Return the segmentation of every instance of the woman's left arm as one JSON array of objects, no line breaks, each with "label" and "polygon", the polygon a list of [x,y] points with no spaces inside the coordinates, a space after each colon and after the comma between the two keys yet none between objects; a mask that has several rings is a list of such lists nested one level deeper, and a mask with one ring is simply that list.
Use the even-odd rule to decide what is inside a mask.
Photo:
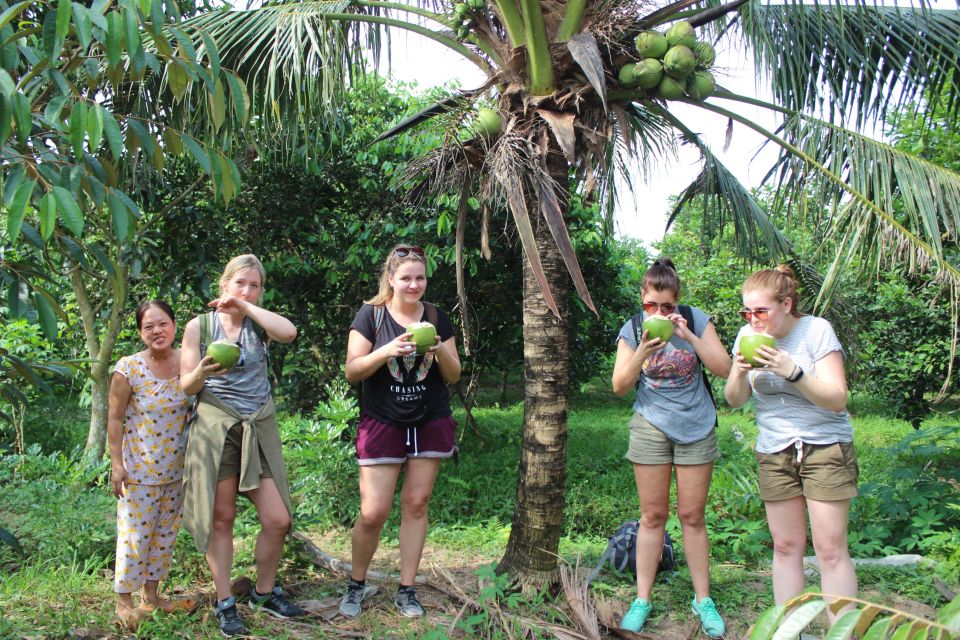
[{"label": "woman's left arm", "polygon": [[445,341],[436,345],[431,348],[443,379],[448,384],[454,384],[458,382],[460,378],[462,369],[456,345],[455,336],[452,336]]},{"label": "woman's left arm", "polygon": [[220,311],[226,313],[241,313],[249,317],[264,330],[271,341],[282,343],[290,343],[297,337],[297,330],[291,321],[277,313],[269,311],[251,303],[229,296],[211,302],[209,306],[215,307]]},{"label": "woman's left arm", "polygon": [[[842,355],[839,351],[832,351],[815,362],[816,378],[806,371],[794,384],[796,389],[808,400],[816,406],[835,412],[839,412],[845,409],[847,401],[847,386]],[[781,350],[767,360],[771,363],[767,370],[785,379],[796,374],[798,367],[788,352]]]}]

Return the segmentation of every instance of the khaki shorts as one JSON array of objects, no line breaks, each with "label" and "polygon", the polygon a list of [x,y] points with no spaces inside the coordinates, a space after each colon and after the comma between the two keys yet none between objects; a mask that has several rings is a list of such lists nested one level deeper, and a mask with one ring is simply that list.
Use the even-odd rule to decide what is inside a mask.
[{"label": "khaki shorts", "polygon": [[854,443],[838,443],[819,445],[803,443],[801,448],[790,446],[782,451],[772,454],[756,453],[759,466],[759,486],[761,498],[765,501],[776,501],[789,499],[799,496],[819,501],[837,501],[850,499],[858,495],[857,488],[859,469]]},{"label": "khaki shorts", "polygon": [[[229,430],[225,439],[223,452],[221,456],[220,466],[218,474],[218,481],[233,477],[239,476],[241,471],[243,428],[243,424],[236,424]],[[273,478],[273,477],[263,451],[258,446],[261,469],[261,477]]]},{"label": "khaki shorts", "polygon": [[698,465],[712,462],[720,457],[715,429],[704,439],[692,443],[684,444],[673,441],[638,413],[635,413],[629,425],[630,432],[628,449],[625,458],[635,464],[656,465],[664,464],[687,465]]}]

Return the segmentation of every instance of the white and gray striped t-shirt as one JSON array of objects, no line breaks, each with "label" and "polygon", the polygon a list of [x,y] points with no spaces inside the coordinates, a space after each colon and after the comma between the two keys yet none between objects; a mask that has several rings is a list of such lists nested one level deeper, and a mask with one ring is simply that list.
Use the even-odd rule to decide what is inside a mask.
[{"label": "white and gray striped t-shirt", "polygon": [[[776,453],[800,441],[809,444],[849,443],[853,441],[852,426],[847,411],[834,412],[817,406],[804,397],[793,384],[770,372],[758,370],[750,372],[749,377],[754,392],[758,430],[756,450],[761,453]],[[777,349],[787,351],[795,363],[803,369],[805,376],[817,377],[816,363],[834,350],[843,354],[843,349],[830,323],[825,319],[813,316],[802,316],[798,320],[792,332],[782,339],[777,339]],[[737,336],[731,353],[736,354],[741,336],[752,332],[748,326],[743,326]]]}]

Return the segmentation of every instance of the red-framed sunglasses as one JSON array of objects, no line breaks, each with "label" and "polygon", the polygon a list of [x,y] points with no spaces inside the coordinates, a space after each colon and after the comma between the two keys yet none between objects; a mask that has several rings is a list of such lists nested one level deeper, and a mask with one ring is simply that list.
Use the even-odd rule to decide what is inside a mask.
[{"label": "red-framed sunglasses", "polygon": [[424,249],[421,247],[399,247],[394,250],[394,252],[398,257],[402,258],[406,257],[411,254],[417,256],[421,259],[425,257]]},{"label": "red-framed sunglasses", "polygon": [[739,315],[743,320],[748,321],[753,317],[757,318],[759,320],[764,321],[768,319],[769,309],[765,308],[748,309],[744,308],[739,311]]},{"label": "red-framed sunglasses", "polygon": [[647,313],[651,313],[659,309],[663,314],[672,314],[676,308],[676,305],[672,303],[643,302],[643,308]]}]

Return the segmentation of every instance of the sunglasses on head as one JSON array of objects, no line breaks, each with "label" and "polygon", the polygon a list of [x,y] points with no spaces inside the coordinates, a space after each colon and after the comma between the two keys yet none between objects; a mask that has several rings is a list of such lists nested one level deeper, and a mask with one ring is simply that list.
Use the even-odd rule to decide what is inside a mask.
[{"label": "sunglasses on head", "polygon": [[647,313],[651,313],[659,309],[662,313],[667,314],[673,313],[676,307],[676,305],[672,303],[643,302],[643,308]]},{"label": "sunglasses on head", "polygon": [[748,321],[753,317],[759,320],[763,321],[767,320],[769,312],[769,308],[764,308],[748,309],[744,308],[739,311],[739,315],[743,320]]},{"label": "sunglasses on head", "polygon": [[401,258],[407,257],[409,255],[414,255],[420,258],[424,258],[425,254],[423,248],[419,247],[399,247],[394,250],[395,255]]}]

